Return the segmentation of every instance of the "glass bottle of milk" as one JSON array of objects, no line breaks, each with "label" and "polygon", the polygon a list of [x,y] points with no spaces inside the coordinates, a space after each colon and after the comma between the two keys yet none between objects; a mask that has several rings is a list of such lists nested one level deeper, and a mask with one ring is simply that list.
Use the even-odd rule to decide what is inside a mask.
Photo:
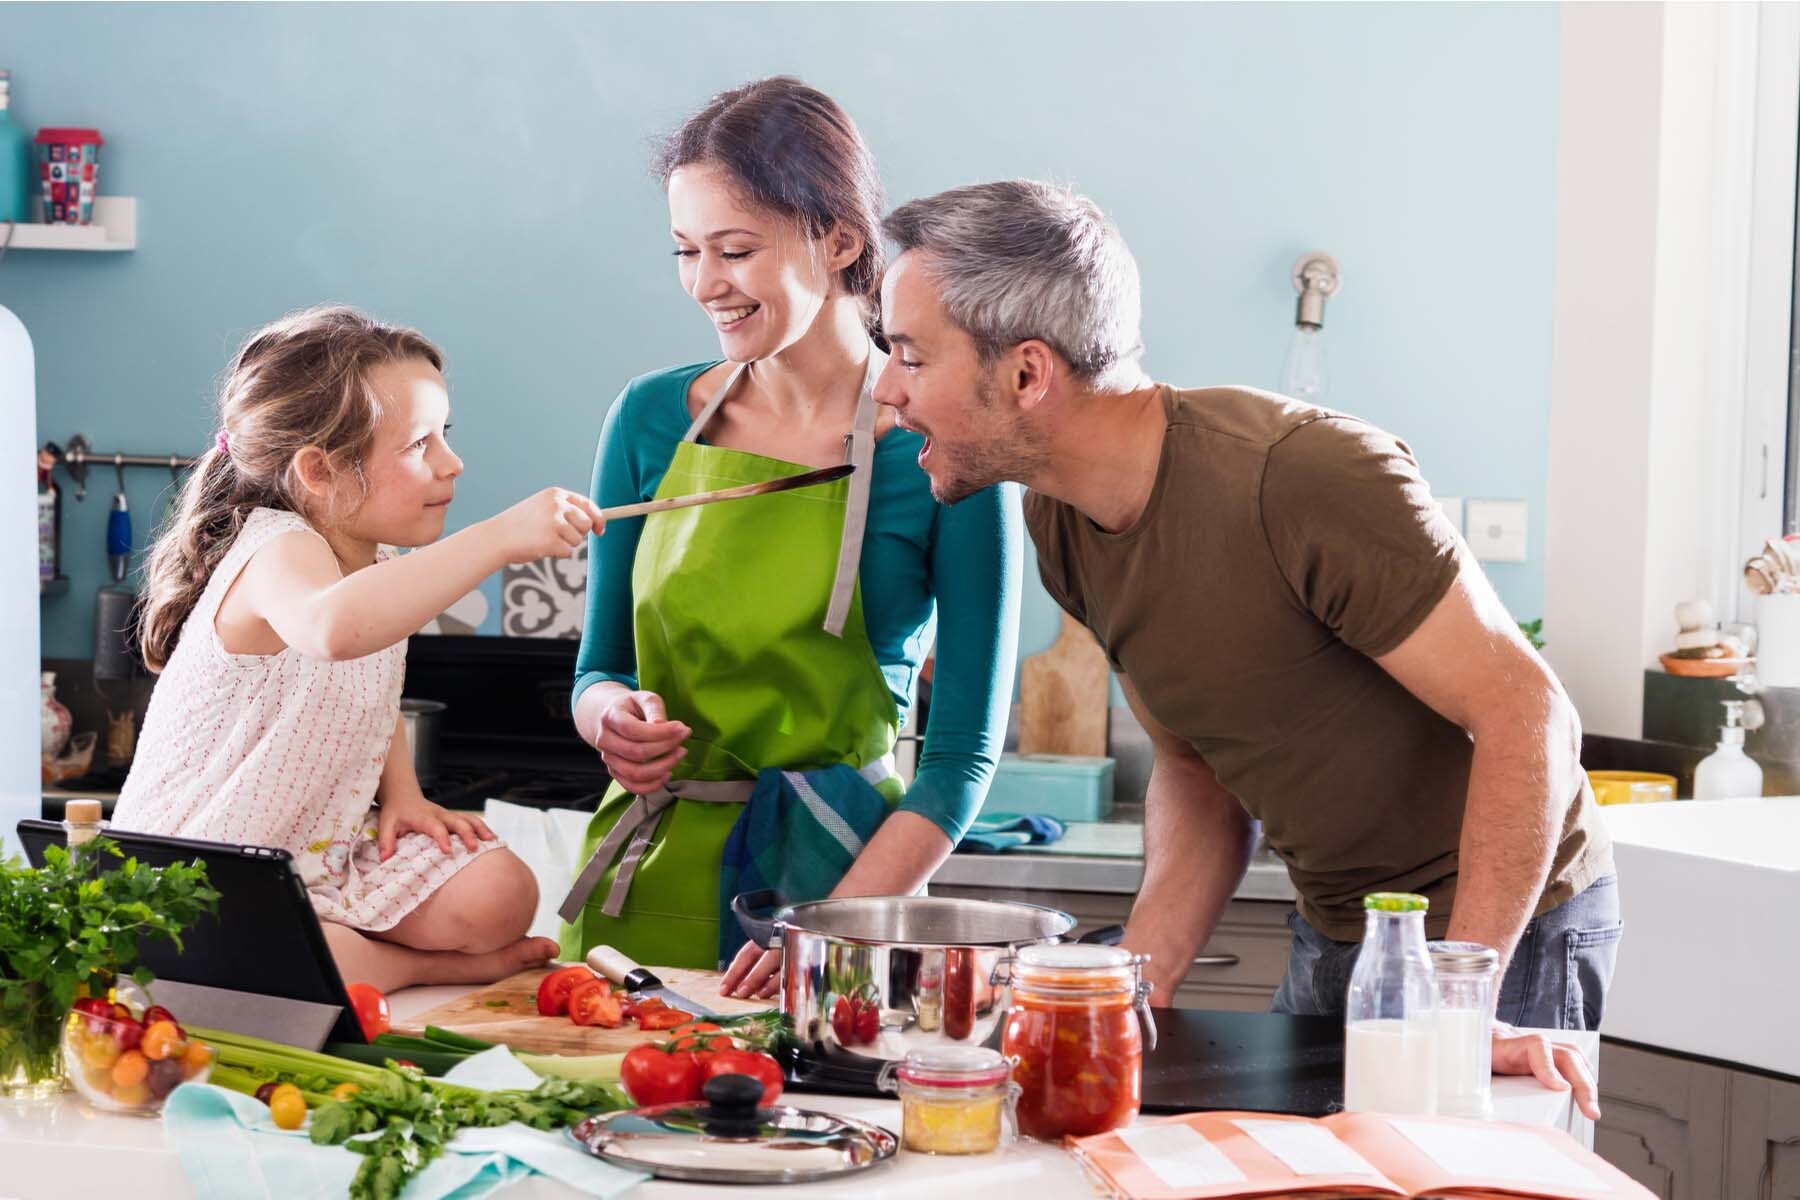
[{"label": "glass bottle of milk", "polygon": [[1429,904],[1423,896],[1399,893],[1377,893],[1365,896],[1365,934],[1349,985],[1346,1013],[1345,1110],[1415,1115],[1434,1115],[1438,1082],[1435,979],[1425,937],[1424,918]]}]

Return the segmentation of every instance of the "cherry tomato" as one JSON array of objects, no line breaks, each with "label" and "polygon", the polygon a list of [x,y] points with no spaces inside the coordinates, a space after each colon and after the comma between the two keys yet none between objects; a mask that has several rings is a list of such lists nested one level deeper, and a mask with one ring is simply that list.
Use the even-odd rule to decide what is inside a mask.
[{"label": "cherry tomato", "polygon": [[728,1074],[748,1075],[763,1084],[761,1104],[766,1107],[774,1104],[781,1094],[785,1077],[780,1066],[771,1056],[758,1052],[732,1049],[718,1051],[705,1066],[706,1079]]},{"label": "cherry tomato", "polygon": [[268,1104],[273,1094],[279,1085],[276,1081],[268,1081],[258,1086],[254,1094],[254,1098],[259,1101]]},{"label": "cherry tomato", "polygon": [[880,1032],[880,1009],[872,999],[864,999],[856,1014],[855,1029],[858,1041],[863,1044],[871,1044],[877,1040]]},{"label": "cherry tomato", "polygon": [[123,1087],[145,1082],[149,1072],[149,1060],[138,1050],[128,1050],[121,1054],[113,1066],[111,1074],[115,1085]]},{"label": "cherry tomato", "polygon": [[388,1031],[390,1027],[390,1010],[386,997],[377,989],[365,983],[353,983],[347,986],[346,991],[366,1041],[372,1042],[375,1037]]},{"label": "cherry tomato", "polygon": [[142,1017],[142,1021],[146,1027],[163,1020],[178,1024],[172,1012],[161,1005],[153,1005],[146,1009]]},{"label": "cherry tomato", "polygon": [[183,1055],[186,1048],[175,1023],[171,1020],[160,1019],[147,1025],[142,1036],[140,1047],[144,1055],[151,1060],[162,1060]]},{"label": "cherry tomato", "polygon": [[730,1035],[724,1034],[718,1024],[704,1021],[694,1021],[674,1028],[668,1046],[672,1051],[711,1052],[732,1048],[734,1044]]},{"label": "cherry tomato", "polygon": [[577,1025],[617,1028],[624,1024],[621,999],[612,993],[610,985],[597,977],[577,983],[568,996],[569,1018]]},{"label": "cherry tomato", "polygon": [[694,1015],[677,1009],[664,1007],[645,1012],[640,1005],[637,1019],[640,1030],[652,1031],[673,1029],[693,1021]]},{"label": "cherry tomato", "polygon": [[191,1079],[207,1068],[212,1061],[213,1053],[210,1047],[200,1041],[190,1041],[182,1058],[182,1064],[185,1077]]},{"label": "cherry tomato", "polygon": [[89,997],[76,1000],[72,1006],[73,1010],[82,1013],[86,1019],[86,1029],[89,1034],[102,1035],[110,1035],[111,1004],[103,999]]},{"label": "cherry tomato", "polygon": [[563,1016],[569,1013],[569,994],[577,984],[598,977],[583,964],[563,967],[553,971],[542,980],[537,991],[537,1012],[543,1016]]},{"label": "cherry tomato", "polygon": [[133,1051],[140,1045],[144,1029],[141,1023],[129,1017],[121,1018],[114,1017],[111,1022],[110,1032],[121,1051]]},{"label": "cherry tomato", "polygon": [[851,997],[841,994],[833,1005],[831,1016],[831,1024],[839,1044],[846,1047],[857,1045],[859,1040],[856,1028],[857,1007]]},{"label": "cherry tomato", "polygon": [[643,1106],[699,1100],[704,1075],[701,1065],[691,1053],[667,1051],[653,1044],[642,1044],[627,1053],[620,1066],[620,1082],[635,1104]]},{"label": "cherry tomato", "polygon": [[306,1102],[299,1089],[291,1084],[284,1083],[277,1086],[270,1098],[269,1103],[272,1118],[277,1127],[286,1130],[297,1130],[304,1124],[306,1116]]},{"label": "cherry tomato", "polygon": [[420,1070],[417,1064],[409,1060],[403,1059],[394,1060],[396,1066],[416,1071]]},{"label": "cherry tomato", "polygon": [[331,1090],[330,1094],[333,1099],[339,1101],[347,1100],[359,1093],[361,1089],[355,1082],[344,1082],[337,1085]]}]

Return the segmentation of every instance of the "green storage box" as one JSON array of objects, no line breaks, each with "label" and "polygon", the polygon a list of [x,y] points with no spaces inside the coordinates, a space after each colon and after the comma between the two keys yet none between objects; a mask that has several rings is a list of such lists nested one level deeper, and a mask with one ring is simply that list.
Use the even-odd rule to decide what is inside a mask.
[{"label": "green storage box", "polygon": [[998,814],[1047,815],[1066,821],[1097,821],[1106,818],[1112,810],[1114,761],[1109,757],[1004,753],[999,762],[982,812],[985,817]]}]

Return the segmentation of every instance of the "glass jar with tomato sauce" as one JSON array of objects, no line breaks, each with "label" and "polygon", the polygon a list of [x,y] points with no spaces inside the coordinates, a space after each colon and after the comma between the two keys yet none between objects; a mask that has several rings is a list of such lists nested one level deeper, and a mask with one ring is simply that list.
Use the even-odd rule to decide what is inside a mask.
[{"label": "glass jar with tomato sauce", "polygon": [[1145,958],[1113,945],[1054,944],[1024,947],[1015,955],[1010,968],[1011,1006],[1003,1036],[1002,1053],[1013,1062],[1013,1079],[1018,1088],[1017,1121],[1020,1132],[1043,1141],[1100,1134],[1129,1124],[1139,1113],[1144,1032],[1154,1046],[1154,1028],[1148,1009],[1149,988],[1140,977]]}]

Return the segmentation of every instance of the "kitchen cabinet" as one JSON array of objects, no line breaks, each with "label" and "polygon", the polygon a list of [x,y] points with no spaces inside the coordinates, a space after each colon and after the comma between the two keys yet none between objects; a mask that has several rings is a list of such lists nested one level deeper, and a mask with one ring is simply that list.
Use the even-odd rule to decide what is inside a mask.
[{"label": "kitchen cabinet", "polygon": [[1596,1126],[1594,1149],[1663,1200],[1792,1200],[1800,1195],[1800,1082],[1604,1039],[1600,1055],[1600,1088],[1603,1117]]},{"label": "kitchen cabinet", "polygon": [[1792,1200],[1800,1195],[1800,1082],[1742,1071],[1732,1071],[1727,1144],[1727,1196],[1775,1200]]},{"label": "kitchen cabinet", "polygon": [[1603,1040],[1598,1067],[1602,1116],[1595,1128],[1594,1150],[1663,1200],[1724,1200],[1727,1196],[1747,1198],[1747,1194],[1724,1192],[1730,1071],[1723,1067]]},{"label": "kitchen cabinet", "polygon": [[[1212,936],[1177,989],[1173,1001],[1175,1007],[1239,1011],[1266,1012],[1284,974],[1290,937],[1286,921],[1295,906],[1281,901],[1232,900]],[[1028,889],[1000,889],[932,884],[931,895],[1024,902],[1061,909],[1077,919],[1077,933],[1125,921],[1134,898],[1126,894]]]}]

